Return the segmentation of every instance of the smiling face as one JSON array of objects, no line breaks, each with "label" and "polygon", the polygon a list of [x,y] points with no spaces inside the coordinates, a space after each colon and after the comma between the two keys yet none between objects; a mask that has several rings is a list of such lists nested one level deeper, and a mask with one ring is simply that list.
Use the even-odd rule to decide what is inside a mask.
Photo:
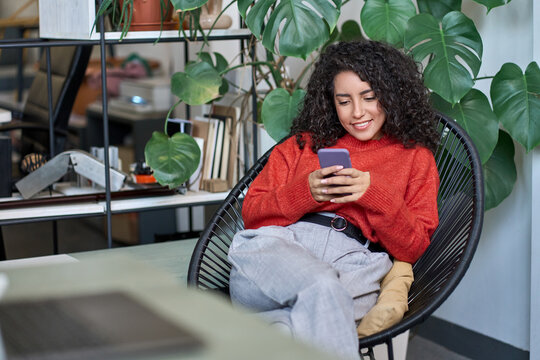
[{"label": "smiling face", "polygon": [[337,114],[340,122],[347,132],[360,141],[377,140],[383,136],[382,127],[386,119],[386,115],[383,109],[369,83],[361,80],[357,74],[351,71],[345,71],[338,74],[334,79],[334,102]]}]

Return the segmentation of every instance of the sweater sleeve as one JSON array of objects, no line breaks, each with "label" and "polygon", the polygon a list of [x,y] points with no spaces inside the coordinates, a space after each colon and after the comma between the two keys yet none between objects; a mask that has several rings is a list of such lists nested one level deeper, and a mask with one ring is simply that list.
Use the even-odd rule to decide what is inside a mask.
[{"label": "sweater sleeve", "polygon": [[275,147],[266,165],[250,186],[243,203],[242,214],[244,222],[246,228],[257,228],[270,225],[284,226],[294,223],[306,213],[316,208],[319,204],[313,199],[309,187],[308,176],[313,169],[309,166],[299,166],[299,150],[295,149],[291,140]]},{"label": "sweater sleeve", "polygon": [[438,224],[437,195],[439,183],[438,173],[434,158],[429,150],[422,148],[416,155],[411,174],[404,196],[395,192],[400,191],[381,176],[375,173],[371,175],[371,184],[365,194],[358,200],[358,204],[364,208],[367,220],[373,229],[371,234],[365,234],[370,239],[381,244],[398,260],[414,263],[424,252],[429,245],[430,239]]}]

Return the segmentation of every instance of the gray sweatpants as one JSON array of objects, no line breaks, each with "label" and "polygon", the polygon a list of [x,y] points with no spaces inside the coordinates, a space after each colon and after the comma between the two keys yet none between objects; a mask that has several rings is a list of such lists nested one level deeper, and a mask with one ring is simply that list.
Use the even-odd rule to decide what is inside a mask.
[{"label": "gray sweatpants", "polygon": [[235,235],[229,251],[229,259],[232,264],[230,283],[230,294],[233,301],[262,314],[269,322],[288,326],[295,337],[308,342],[326,351],[351,359],[358,358],[358,340],[355,320],[360,320],[376,302],[381,281],[393,264],[386,253],[372,253],[357,241],[328,227],[301,221],[286,227],[268,226],[253,230],[244,230]]}]

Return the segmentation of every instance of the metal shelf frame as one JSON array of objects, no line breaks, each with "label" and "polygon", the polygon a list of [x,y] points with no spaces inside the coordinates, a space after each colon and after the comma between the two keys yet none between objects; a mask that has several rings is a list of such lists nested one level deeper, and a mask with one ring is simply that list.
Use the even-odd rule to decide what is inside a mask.
[{"label": "metal shelf frame", "polygon": [[[53,111],[50,47],[86,45],[100,46],[100,51],[103,117],[104,161],[105,169],[109,168],[110,163],[109,154],[109,125],[107,91],[106,56],[106,45],[113,45],[152,43],[162,43],[183,42],[185,50],[185,62],[189,60],[188,42],[195,41],[211,41],[240,40],[243,49],[245,40],[250,48],[250,54],[253,60],[255,53],[255,42],[251,40],[253,35],[248,30],[234,34],[216,35],[203,36],[199,35],[193,38],[186,38],[182,36],[174,37],[168,36],[164,37],[142,38],[138,39],[130,38],[121,40],[115,39],[108,39],[104,30],[104,19],[101,15],[99,19],[100,38],[96,40],[63,40],[35,38],[0,40],[0,49],[21,48],[44,48],[46,53],[47,79],[49,116],[51,120]],[[53,221],[64,219],[100,216],[106,215],[106,227],[108,248],[112,248],[112,229],[111,216],[113,212],[111,206],[110,174],[105,170],[105,213],[90,212],[86,214],[52,216],[33,219],[9,220],[0,220],[0,260],[4,251],[1,225],[6,225],[44,221]],[[253,121],[253,163],[258,159],[257,148],[257,112],[253,111],[252,115]],[[49,140],[51,145],[50,154],[51,158],[55,156],[54,141],[54,124],[49,120]],[[253,109],[256,109],[257,100],[254,75],[252,77],[252,100]],[[155,210],[157,208],[135,208],[121,212],[135,212]],[[197,205],[214,204],[220,201],[208,201],[195,204]],[[171,208],[178,207],[178,205],[167,205],[162,208]]]}]

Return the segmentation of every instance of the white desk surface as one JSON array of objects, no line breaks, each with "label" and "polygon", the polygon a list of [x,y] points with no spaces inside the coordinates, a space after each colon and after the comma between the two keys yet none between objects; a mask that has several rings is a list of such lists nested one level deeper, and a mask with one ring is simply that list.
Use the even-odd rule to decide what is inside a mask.
[{"label": "white desk surface", "polygon": [[0,272],[13,269],[73,262],[98,259],[102,257],[113,256],[127,256],[167,273],[173,276],[179,285],[186,285],[188,268],[193,250],[198,239],[186,239],[182,240],[164,242],[115,248],[72,253],[25,258],[10,260],[0,261]]},{"label": "white desk surface", "polygon": [[[204,191],[193,192],[189,191],[184,195],[178,194],[174,195],[154,196],[142,196],[138,198],[111,200],[111,209],[113,213],[155,209],[167,207],[179,207],[191,205],[199,205],[211,203],[217,203],[224,200],[228,192],[211,193]],[[102,215],[106,213],[106,201],[100,201],[98,202],[82,202],[70,204],[62,204],[33,206],[0,210],[0,224],[15,220],[38,220],[41,218],[94,215]],[[9,201],[16,201],[20,199],[20,195],[16,195],[11,198],[0,198],[0,202]]]},{"label": "white desk surface", "polygon": [[[122,255],[109,250],[106,254],[98,252],[75,255],[81,261],[3,269],[9,280],[4,299],[9,300],[99,293],[109,291],[126,291],[158,313],[181,326],[188,328],[205,342],[204,349],[195,353],[160,356],[159,359],[227,360],[231,359],[278,359],[282,360],[293,359],[331,360],[336,357],[320,353],[312,348],[300,343],[272,328],[254,316],[242,312],[217,295],[199,291],[179,285],[174,276],[138,260],[132,256]],[[179,245],[165,243],[165,249]],[[147,244],[141,249],[149,249]],[[153,244],[158,247],[164,244]]]},{"label": "white desk surface", "polygon": [[[148,265],[161,270],[170,274],[176,279],[179,284],[183,285],[187,284],[187,275],[189,263],[195,246],[198,239],[187,239],[183,240],[171,241],[166,242],[149,244],[131,246],[109,249],[72,253],[65,255],[77,260],[91,260],[102,256],[123,255],[131,257]],[[1,272],[3,262],[0,262],[0,270]]]}]

